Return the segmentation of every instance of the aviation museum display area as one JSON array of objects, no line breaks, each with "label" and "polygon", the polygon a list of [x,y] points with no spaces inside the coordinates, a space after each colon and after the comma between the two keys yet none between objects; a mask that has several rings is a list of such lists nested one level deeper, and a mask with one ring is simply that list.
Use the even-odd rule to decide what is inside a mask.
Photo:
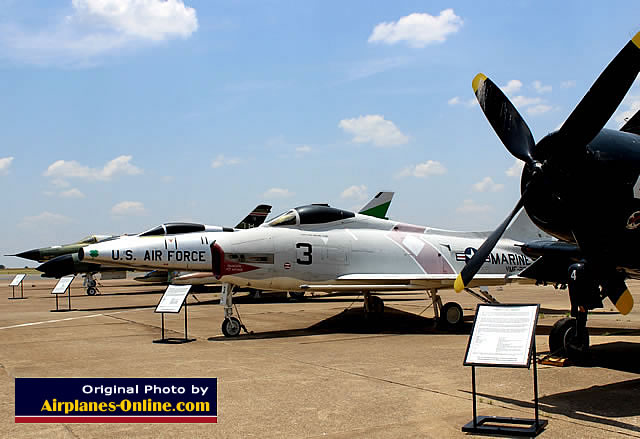
[{"label": "aviation museum display area", "polygon": [[[407,223],[386,216],[394,193],[381,191],[357,213],[323,204],[303,204],[267,219],[272,206],[259,205],[234,227],[169,222],[137,234],[93,235],[88,240],[10,255],[38,261],[43,278],[31,273],[0,272],[0,292],[10,299],[25,299],[0,302],[1,393],[5,401],[0,432],[1,437],[73,436],[78,437],[246,437],[385,436],[463,437],[467,433],[561,437],[628,437],[640,432],[639,343],[640,311],[634,310],[634,291],[640,291],[640,267],[636,253],[640,240],[640,111],[627,118],[619,130],[604,128],[640,72],[640,35],[634,34],[558,128],[536,142],[522,115],[497,84],[480,72],[472,81],[472,89],[484,115],[509,154],[523,163],[519,201],[492,232],[463,232]],[[523,377],[522,368],[533,368],[533,399],[529,377]],[[68,308],[60,308],[58,295],[67,294]],[[131,280],[130,270],[148,273]]]}]

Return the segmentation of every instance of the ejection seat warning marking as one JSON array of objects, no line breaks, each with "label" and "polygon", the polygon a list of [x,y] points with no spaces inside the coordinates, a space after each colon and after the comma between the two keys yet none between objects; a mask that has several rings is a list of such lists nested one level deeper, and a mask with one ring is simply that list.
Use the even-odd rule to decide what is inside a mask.
[{"label": "ejection seat warning marking", "polygon": [[64,294],[71,283],[74,279],[75,276],[65,276],[61,278],[60,279],[52,291],[51,294]]},{"label": "ejection seat warning marking", "polygon": [[26,274],[17,274],[10,284],[8,285],[11,286],[18,286],[23,280],[26,276]]},{"label": "ejection seat warning marking", "polygon": [[481,366],[495,366],[528,367],[530,363],[532,343],[538,315],[539,305],[497,305],[479,304],[477,310],[473,330],[469,340],[464,365]]},{"label": "ejection seat warning marking", "polygon": [[155,310],[156,313],[179,313],[185,299],[189,292],[191,285],[170,285],[165,292]]}]

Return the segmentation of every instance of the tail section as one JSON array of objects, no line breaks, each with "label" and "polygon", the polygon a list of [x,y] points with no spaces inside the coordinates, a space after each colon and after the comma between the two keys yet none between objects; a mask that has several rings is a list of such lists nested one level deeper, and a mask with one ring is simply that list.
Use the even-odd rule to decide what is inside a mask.
[{"label": "tail section", "polygon": [[263,205],[259,205],[248,215],[239,223],[234,227],[237,229],[248,229],[260,226],[264,222],[268,215],[271,211],[272,206],[268,205]]},{"label": "tail section", "polygon": [[512,222],[505,232],[503,238],[511,239],[515,241],[526,242],[542,239],[553,239],[552,237],[537,227],[532,221],[524,209],[522,209]]},{"label": "tail section", "polygon": [[358,213],[361,214],[383,219],[387,219],[386,215],[395,192],[379,192],[374,198],[361,209]]}]

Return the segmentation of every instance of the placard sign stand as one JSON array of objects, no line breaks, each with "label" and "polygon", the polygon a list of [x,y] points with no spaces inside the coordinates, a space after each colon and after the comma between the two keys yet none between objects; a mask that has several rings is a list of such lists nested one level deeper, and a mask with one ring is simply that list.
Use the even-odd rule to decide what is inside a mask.
[{"label": "placard sign stand", "polygon": [[[196,339],[189,339],[187,335],[187,307],[186,298],[192,285],[169,285],[169,286],[162,297],[155,310],[156,313],[161,313],[161,322],[162,338],[158,340],[153,340],[154,343],[177,344],[186,343],[194,341]],[[179,313],[183,305],[184,303],[184,338],[165,338],[164,329],[164,313]]]},{"label": "placard sign stand", "polygon": [[[17,274],[8,286],[12,286],[12,297],[8,298],[9,300],[24,299],[23,291],[23,281],[26,276],[26,274]],[[15,297],[15,288],[16,286],[20,286],[20,290],[21,294],[20,297]]]},{"label": "placard sign stand", "polygon": [[[74,311],[71,307],[71,291],[70,286],[76,275],[71,275],[69,276],[65,276],[60,278],[58,282],[52,291],[51,294],[55,295],[56,301],[56,310],[49,310],[52,312],[63,312]],[[58,296],[64,293],[68,291],[68,309],[60,309],[58,305]]]},{"label": "placard sign stand", "polygon": [[[539,418],[535,337],[535,331],[539,309],[539,304],[478,304],[472,332],[468,342],[464,364],[472,368],[473,420],[462,427],[463,432],[512,436],[537,436],[549,422]],[[529,368],[533,361],[533,378],[535,419],[489,416],[478,416],[476,408],[476,391],[475,366],[523,368]]]}]

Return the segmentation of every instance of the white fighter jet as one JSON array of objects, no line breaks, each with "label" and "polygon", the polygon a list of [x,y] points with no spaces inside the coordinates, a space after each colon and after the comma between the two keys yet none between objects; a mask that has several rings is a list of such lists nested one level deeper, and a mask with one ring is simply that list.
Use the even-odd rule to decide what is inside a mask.
[{"label": "white fighter jet", "polygon": [[[491,232],[458,232],[436,229],[377,218],[318,204],[296,207],[256,228],[226,233],[197,233],[180,236],[131,240],[126,238],[88,246],[80,250],[79,256],[81,260],[113,264],[136,264],[152,269],[158,268],[210,272],[222,283],[221,303],[226,311],[221,331],[227,336],[238,335],[243,326],[233,314],[232,297],[234,287],[287,291],[337,291],[363,293],[365,312],[383,312],[383,301],[371,292],[425,290],[433,301],[436,318],[443,317],[445,322],[455,326],[462,322],[462,308],[453,302],[443,305],[438,293],[442,289],[452,289],[458,273]],[[506,231],[480,271],[467,287],[498,285],[522,280],[516,275],[533,262],[519,249],[518,244],[546,237],[523,212]],[[482,296],[469,289],[476,297],[491,300],[491,296]]]}]

